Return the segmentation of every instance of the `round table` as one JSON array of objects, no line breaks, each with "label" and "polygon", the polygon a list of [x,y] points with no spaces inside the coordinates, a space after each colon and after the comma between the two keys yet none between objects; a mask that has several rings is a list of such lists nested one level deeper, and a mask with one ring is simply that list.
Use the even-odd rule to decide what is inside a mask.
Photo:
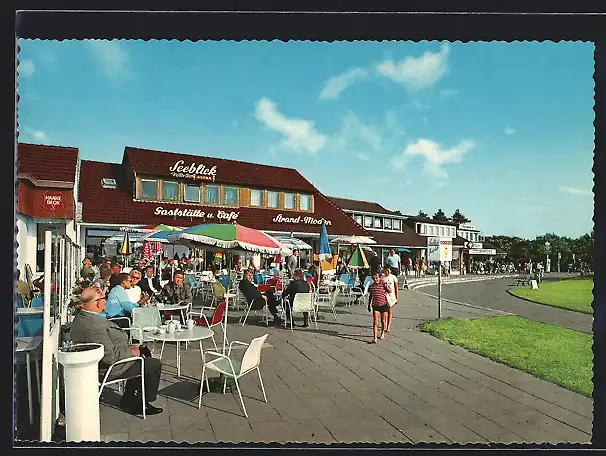
[{"label": "round table", "polygon": [[181,304],[168,304],[160,305],[156,304],[156,308],[161,312],[166,311],[180,311],[182,318],[182,322],[185,323],[187,319],[186,317],[186,313],[190,306],[190,304],[188,303],[183,303]]},{"label": "round table", "polygon": [[165,342],[176,342],[177,368],[177,377],[180,377],[180,342],[190,342],[199,341],[199,344],[202,358],[204,359],[202,345],[202,341],[209,338],[213,339],[214,344],[214,332],[210,329],[200,326],[194,326],[194,328],[190,330],[186,328],[181,331],[176,331],[172,335],[167,332],[161,333],[150,332],[147,334],[149,338],[155,341],[162,341],[162,346],[160,355],[160,359],[162,359],[162,355],[164,348]]}]

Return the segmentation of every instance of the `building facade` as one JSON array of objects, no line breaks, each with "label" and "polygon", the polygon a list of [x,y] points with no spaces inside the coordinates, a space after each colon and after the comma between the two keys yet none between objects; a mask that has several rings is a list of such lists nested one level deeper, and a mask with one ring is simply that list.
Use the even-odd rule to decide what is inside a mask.
[{"label": "building facade", "polygon": [[423,257],[427,243],[423,237],[414,232],[406,222],[406,217],[399,212],[389,210],[377,203],[334,197],[330,197],[330,200],[358,224],[368,231],[376,243],[369,246],[377,253],[384,263],[391,249],[406,249],[411,252],[402,253],[402,258],[407,257],[414,261]]},{"label": "building facade", "polygon": [[79,187],[79,197],[82,204],[82,216],[78,223],[82,241],[88,255],[95,255],[106,238],[122,234],[124,228],[163,224],[184,227],[205,223],[237,223],[275,235],[291,235],[306,242],[315,249],[318,243],[321,221],[325,220],[330,237],[349,235],[368,236],[368,232],[333,204],[297,171],[293,169],[214,158],[126,147],[121,164],[82,160]]},{"label": "building facade", "polygon": [[78,197],[79,157],[79,150],[70,147],[45,146],[23,143],[19,143],[17,149],[17,201],[16,216],[17,266],[21,277],[25,279],[25,264],[29,265],[33,272],[41,271],[43,267],[44,231],[50,231],[57,234],[67,235],[72,241],[77,242],[77,231],[74,219]]}]

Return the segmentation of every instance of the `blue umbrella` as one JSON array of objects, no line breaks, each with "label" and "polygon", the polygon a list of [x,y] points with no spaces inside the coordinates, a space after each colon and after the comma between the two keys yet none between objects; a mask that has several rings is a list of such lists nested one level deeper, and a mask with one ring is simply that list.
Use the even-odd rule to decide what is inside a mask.
[{"label": "blue umbrella", "polygon": [[318,253],[320,261],[324,261],[327,259],[332,257],[332,253],[330,247],[325,221],[322,221],[320,232],[319,246]]},{"label": "blue umbrella", "polygon": [[397,248],[396,251],[399,252],[410,253],[411,251],[409,249],[403,248]]}]

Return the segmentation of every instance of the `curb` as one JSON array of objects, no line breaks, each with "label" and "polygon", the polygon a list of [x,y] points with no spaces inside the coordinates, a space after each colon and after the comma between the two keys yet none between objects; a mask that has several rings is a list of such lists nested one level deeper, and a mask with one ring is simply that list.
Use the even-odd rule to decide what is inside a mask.
[{"label": "curb", "polygon": [[[484,310],[493,312],[504,315],[518,315],[516,314],[491,308],[478,306],[467,303],[452,300],[444,298],[441,300],[459,305],[460,305],[478,310]],[[427,293],[417,291],[415,292],[428,297],[437,299],[437,296],[431,295]]]},{"label": "curb", "polygon": [[[472,282],[501,279],[506,278],[517,277],[517,275],[498,275],[500,276],[479,277],[460,279],[452,279],[442,282],[442,285],[456,284],[457,283]],[[431,279],[433,280],[414,283],[408,285],[410,290],[416,290],[414,289],[425,287],[437,285],[437,279]]]},{"label": "curb", "polygon": [[526,298],[518,296],[512,293],[511,292],[510,290],[514,288],[521,288],[519,287],[514,287],[506,290],[507,293],[516,298],[528,302],[553,308],[558,309],[565,311],[573,312],[579,314],[586,315],[590,315],[593,317],[594,312],[593,311],[590,313],[573,310],[561,307],[543,303]]}]

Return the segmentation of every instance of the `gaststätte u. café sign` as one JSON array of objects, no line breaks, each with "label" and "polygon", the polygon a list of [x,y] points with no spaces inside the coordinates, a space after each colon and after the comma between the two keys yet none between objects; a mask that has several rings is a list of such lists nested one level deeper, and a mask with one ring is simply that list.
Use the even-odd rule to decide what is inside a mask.
[{"label": "gastst\u00e4tte u. caf\u00e9 sign", "polygon": [[174,178],[193,179],[200,180],[215,181],[216,178],[217,166],[208,167],[203,164],[197,164],[194,162],[188,165],[184,165],[184,160],[178,160],[174,165],[169,168],[170,173]]},{"label": "gastst\u00e4tte u. caf\u00e9 sign", "polygon": [[45,210],[53,212],[58,211],[65,209],[65,205],[63,201],[63,193],[56,191],[47,191],[43,193],[43,197],[42,208]]},{"label": "gastst\u00e4tte u. caf\u00e9 sign", "polygon": [[207,220],[234,221],[238,218],[240,212],[231,211],[229,212],[221,210],[208,212],[203,210],[186,208],[186,209],[175,208],[171,209],[166,209],[161,206],[157,206],[154,212],[154,216],[163,216],[177,218],[177,217],[188,218],[199,218]]},{"label": "gastst\u00e4tte u. caf\u00e9 sign", "polygon": [[290,224],[318,225],[322,224],[323,219],[328,227],[331,225],[331,220],[326,220],[321,218],[319,219],[309,216],[304,216],[300,215],[295,217],[296,216],[288,216],[286,217],[281,213],[271,220],[275,223]]}]

